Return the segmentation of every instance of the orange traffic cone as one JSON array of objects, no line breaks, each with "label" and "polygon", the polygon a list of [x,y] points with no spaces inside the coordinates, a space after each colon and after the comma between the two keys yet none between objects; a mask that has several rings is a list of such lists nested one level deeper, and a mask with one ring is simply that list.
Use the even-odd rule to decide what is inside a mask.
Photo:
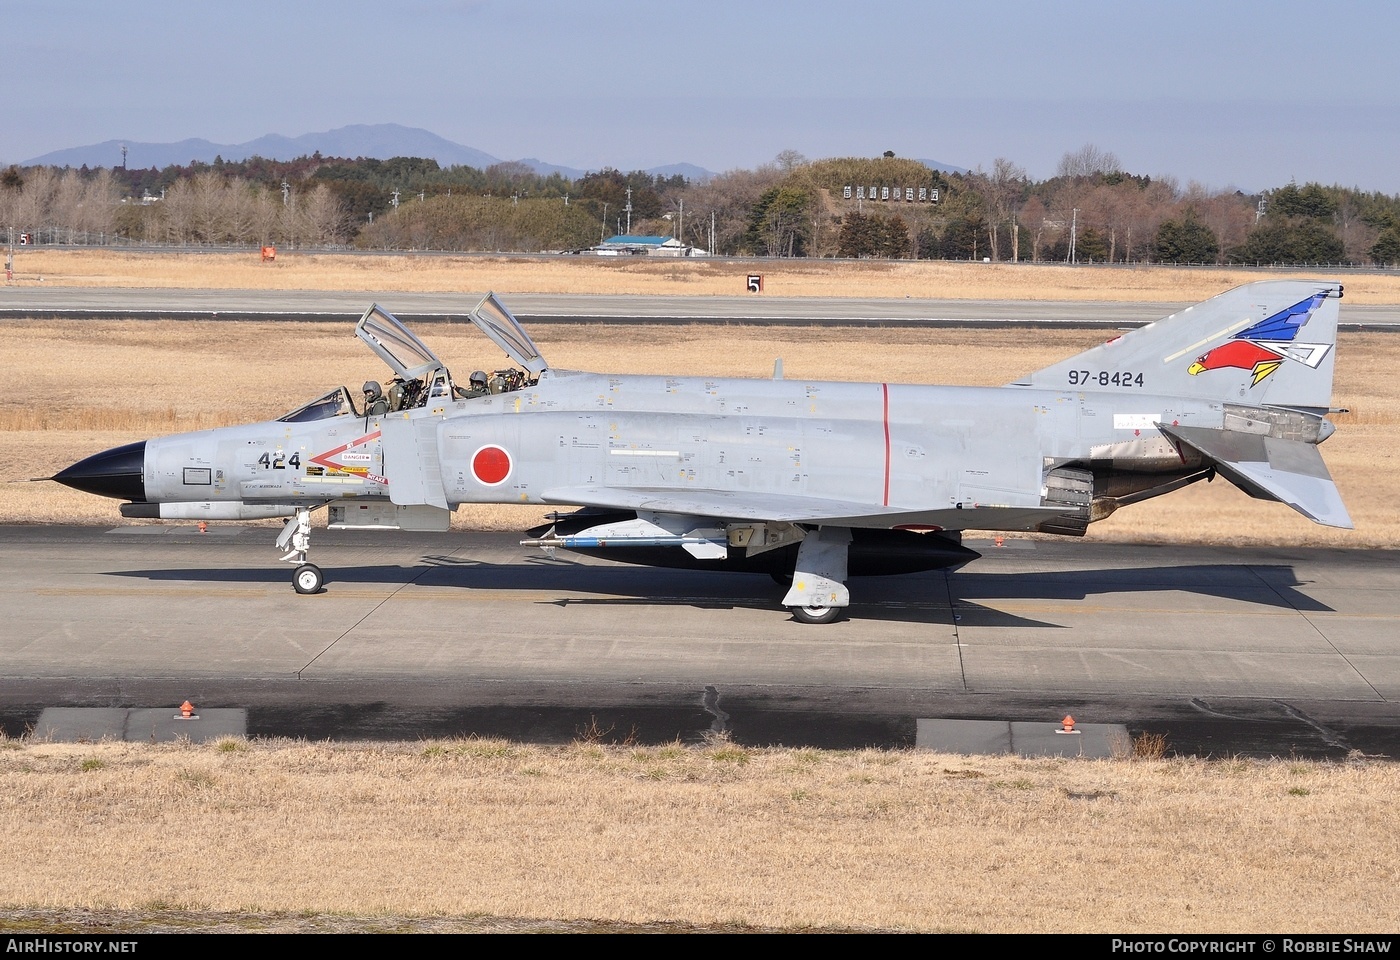
[{"label": "orange traffic cone", "polygon": [[1061,723],[1062,727],[1055,732],[1059,734],[1077,734],[1081,732],[1074,729],[1075,721],[1072,715],[1066,714]]},{"label": "orange traffic cone", "polygon": [[189,720],[198,718],[195,712],[195,707],[189,700],[185,700],[180,707],[180,714],[177,719]]}]

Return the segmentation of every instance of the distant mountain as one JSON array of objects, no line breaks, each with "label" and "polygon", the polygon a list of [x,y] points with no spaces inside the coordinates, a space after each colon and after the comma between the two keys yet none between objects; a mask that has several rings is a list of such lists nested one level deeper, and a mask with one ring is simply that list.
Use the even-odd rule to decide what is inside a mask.
[{"label": "distant mountain", "polygon": [[[659,175],[669,178],[678,174],[693,182],[704,182],[715,176],[713,172],[693,164],[685,163],[676,163],[646,169],[646,172],[654,176]],[[524,158],[519,161],[532,169],[542,177],[557,173],[567,179],[577,180],[594,171],[552,164],[533,158]]]},{"label": "distant mountain", "polygon": [[174,143],[152,143],[112,140],[103,143],[55,151],[26,161],[23,165],[114,167],[122,163],[121,147],[124,143],[128,149],[127,166],[133,168],[163,167],[198,162],[211,163],[218,157],[233,162],[256,156],[277,160],[289,160],[319,152],[324,156],[388,159],[397,156],[433,157],[443,166],[466,165],[482,168],[500,162],[498,158],[479,150],[452,142],[425,130],[393,124],[362,124],[294,137],[271,134],[241,144],[218,144],[202,139],[189,139]]},{"label": "distant mountain", "polygon": [[712,172],[692,164],[686,163],[677,163],[647,169],[647,172],[656,175],[661,175],[667,177],[672,177],[678,174],[684,176],[688,181],[701,182],[711,179],[714,175]]},{"label": "distant mountain", "polygon": [[[435,159],[442,166],[466,165],[481,169],[502,162],[499,158],[480,150],[450,141],[426,130],[394,124],[357,124],[322,132],[289,137],[272,133],[241,144],[221,144],[197,138],[168,143],[110,140],[101,143],[58,150],[24,161],[21,166],[116,167],[122,164],[122,145],[127,146],[126,166],[136,169],[211,162],[220,157],[227,161],[240,161],[255,156],[276,160],[289,160],[318,153],[327,157],[388,159],[394,157],[423,157]],[[647,173],[669,177],[679,174],[694,182],[709,180],[715,173],[696,165],[682,162],[649,168]],[[519,161],[544,177],[556,173],[574,181],[592,171],[554,164],[535,158],[526,158]],[[968,173],[969,169],[931,160],[917,160],[932,169],[948,173]]]},{"label": "distant mountain", "polygon": [[[271,134],[240,144],[217,144],[204,139],[189,139],[170,144],[115,140],[55,151],[22,162],[22,166],[115,167],[122,165],[122,144],[127,147],[126,166],[136,169],[212,162],[217,158],[235,162],[257,156],[275,160],[289,160],[317,153],[329,157],[388,159],[401,156],[434,158],[442,167],[461,165],[484,168],[502,161],[498,158],[478,149],[452,142],[426,130],[394,124],[361,124],[294,137]],[[654,168],[646,172],[671,176],[680,173],[692,180],[706,180],[714,174],[693,164],[681,163]],[[590,171],[556,165],[532,158],[519,161],[545,176],[557,172],[569,179],[578,179]]]},{"label": "distant mountain", "polygon": [[248,156],[257,155],[273,159],[286,160],[319,152],[324,156],[387,159],[394,157],[420,157],[436,159],[441,166],[464,165],[481,168],[500,162],[499,158],[474,148],[455,143],[423,129],[405,127],[397,124],[350,125],[323,133],[307,134],[294,138],[269,135],[238,146]]},{"label": "distant mountain", "polygon": [[577,180],[584,176],[590,171],[582,169],[552,164],[535,158],[522,158],[519,162],[529,167],[541,176],[547,177],[556,173],[569,180]]},{"label": "distant mountain", "polygon": [[47,165],[61,167],[119,167],[122,163],[121,147],[125,145],[128,149],[127,165],[132,168],[162,167],[174,164],[186,164],[195,159],[210,163],[218,153],[236,149],[230,145],[218,145],[202,139],[188,139],[177,143],[157,144],[112,140],[101,143],[55,151],[21,162],[21,166]]}]

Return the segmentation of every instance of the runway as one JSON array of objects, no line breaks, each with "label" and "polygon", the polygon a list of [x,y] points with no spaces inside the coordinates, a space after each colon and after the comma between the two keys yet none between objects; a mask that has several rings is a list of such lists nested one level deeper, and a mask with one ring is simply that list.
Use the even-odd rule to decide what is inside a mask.
[{"label": "runway", "polygon": [[552,560],[507,534],[316,531],[311,557],[327,571],[327,590],[318,596],[296,596],[272,546],[275,527],[162,525],[156,527],[0,527],[0,591],[7,620],[0,634],[0,725],[17,736],[48,706],[172,707],[187,698],[206,708],[245,708],[250,735],[345,739],[395,739],[477,735],[565,743],[590,726],[612,739],[664,742],[722,732],[742,743],[844,747],[911,745],[919,717],[1054,721],[1068,711],[1083,723],[1123,723],[1130,731],[1160,733],[1179,754],[1344,757],[1353,751],[1400,758],[1400,553],[1381,551],[1209,548],[1017,541],[971,544],[985,556],[959,572],[854,580],[848,619],[826,627],[795,624],[779,606],[781,591],[765,576],[655,570],[566,557]]},{"label": "runway", "polygon": [[[1005,323],[1118,328],[1140,326],[1192,305],[1188,302],[1126,303],[1091,301],[1052,301],[862,298],[787,298],[764,295],[727,297],[535,295],[504,295],[505,304],[527,325],[591,322],[660,324],[665,323],[721,322],[775,325],[833,324],[863,326],[980,326]],[[0,287],[0,319],[150,319],[355,321],[373,301],[414,324],[461,321],[487,291],[454,293],[362,292],[45,287]],[[1400,331],[1400,305],[1360,305],[1347,302],[1342,309],[1340,329]]]}]

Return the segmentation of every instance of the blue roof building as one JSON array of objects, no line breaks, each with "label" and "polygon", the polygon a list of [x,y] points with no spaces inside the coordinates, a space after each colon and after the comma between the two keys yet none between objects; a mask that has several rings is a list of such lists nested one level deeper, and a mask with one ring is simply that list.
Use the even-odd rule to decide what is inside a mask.
[{"label": "blue roof building", "polygon": [[680,256],[703,255],[703,251],[698,251],[673,237],[636,235],[614,235],[593,248],[591,252],[600,255],[639,255]]}]

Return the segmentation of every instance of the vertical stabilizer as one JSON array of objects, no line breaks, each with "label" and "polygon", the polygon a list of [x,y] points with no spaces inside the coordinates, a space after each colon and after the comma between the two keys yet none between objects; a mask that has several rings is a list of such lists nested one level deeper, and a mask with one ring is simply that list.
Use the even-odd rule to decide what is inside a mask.
[{"label": "vertical stabilizer", "polygon": [[1320,281],[1274,280],[1240,286],[1014,382],[1012,386],[1032,386],[1051,389],[1142,393],[1224,400],[1251,405],[1281,406],[1325,414],[1331,401],[1340,283]]}]

